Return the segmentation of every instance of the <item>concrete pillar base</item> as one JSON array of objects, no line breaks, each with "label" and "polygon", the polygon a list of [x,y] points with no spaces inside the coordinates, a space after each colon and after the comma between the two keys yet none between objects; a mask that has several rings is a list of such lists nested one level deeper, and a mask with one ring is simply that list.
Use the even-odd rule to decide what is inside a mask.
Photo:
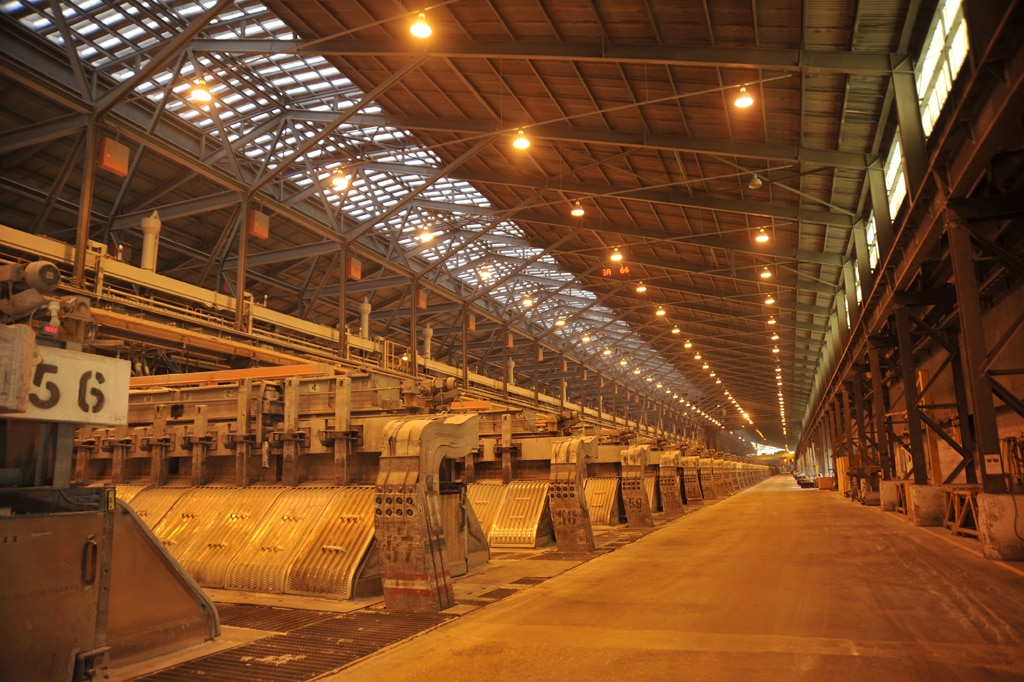
[{"label": "concrete pillar base", "polygon": [[928,485],[914,485],[907,488],[908,498],[908,518],[915,526],[942,526],[944,519],[944,494],[941,487]]},{"label": "concrete pillar base", "polygon": [[897,503],[897,482],[894,480],[880,480],[879,485],[880,503],[882,511],[895,511]]},{"label": "concrete pillar base", "polygon": [[977,521],[984,557],[991,559],[1009,561],[1017,561],[1024,560],[1024,498],[1007,494],[999,494],[979,493],[976,499]]}]

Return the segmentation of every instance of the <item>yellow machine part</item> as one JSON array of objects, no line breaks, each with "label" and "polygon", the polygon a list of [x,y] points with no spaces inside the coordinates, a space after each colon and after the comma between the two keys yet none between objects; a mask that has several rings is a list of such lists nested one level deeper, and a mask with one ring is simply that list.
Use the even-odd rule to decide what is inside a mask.
[{"label": "yellow machine part", "polygon": [[613,525],[619,523],[618,496],[619,479],[615,477],[592,477],[585,480],[585,496],[593,525]]}]

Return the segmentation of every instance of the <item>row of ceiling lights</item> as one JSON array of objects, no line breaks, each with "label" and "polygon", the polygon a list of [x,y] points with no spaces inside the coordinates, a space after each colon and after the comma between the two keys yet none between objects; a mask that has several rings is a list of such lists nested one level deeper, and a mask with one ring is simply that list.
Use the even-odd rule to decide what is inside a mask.
[{"label": "row of ceiling lights", "polygon": [[[205,79],[200,77],[195,82],[191,91],[192,100],[199,105],[209,104],[213,99]],[[410,34],[419,39],[424,39],[432,35],[432,28],[426,20],[425,12],[419,11],[416,20],[410,26]],[[330,185],[337,191],[346,191],[351,185],[351,175],[343,167],[331,172]],[[673,398],[678,398],[686,407],[719,426],[722,426],[716,419],[684,398],[680,398],[677,393],[673,393]],[[531,145],[524,128],[519,128],[513,141],[513,147],[520,150],[528,149]],[[734,103],[739,109],[751,106],[754,100],[743,85]],[[429,226],[423,225],[419,236],[420,242],[428,242],[434,237],[433,233]],[[580,201],[576,199],[570,212],[573,217],[584,217],[585,211]],[[752,189],[760,188],[763,183],[755,173],[748,186]],[[489,280],[491,276],[489,266],[485,265],[480,271],[480,279]],[[768,234],[761,227],[755,241],[762,242],[768,241]],[[623,257],[617,246],[610,258],[614,262],[620,262]],[[760,276],[767,279],[773,276],[766,265]],[[532,305],[532,299],[528,294],[523,300],[523,304],[526,308]],[[565,326],[565,317],[560,315],[555,324],[559,327]],[[646,292],[646,287],[641,281],[636,288],[638,293]],[[666,314],[663,306],[658,306],[657,315],[662,316]],[[737,403],[726,390],[725,395],[738,407]],[[671,330],[675,334],[681,333],[677,325]],[[589,342],[590,336],[584,333],[583,342]],[[710,370],[709,364],[704,361],[703,370]],[[741,414],[752,424],[748,415],[741,410]],[[633,370],[634,374],[638,374],[642,371],[638,367]],[[604,354],[611,355],[610,349],[605,347]],[[688,339],[685,346],[689,348],[693,346]],[[627,360],[621,359],[620,364],[627,365]],[[710,371],[709,376],[716,377],[716,372]],[[701,356],[698,351],[694,358],[699,360]],[[774,303],[770,296],[766,304]],[[716,384],[721,384],[721,378],[716,378]],[[647,381],[652,382],[654,377],[648,376]],[[666,393],[672,393],[672,389],[666,389]],[[656,387],[661,388],[662,384],[658,382]]]},{"label": "row of ceiling lights", "polygon": [[[720,427],[722,423],[685,398],[681,397],[670,388],[666,388],[665,392],[694,412]],[[419,12],[417,20],[410,28],[410,32],[416,37],[421,39],[431,36],[432,30],[426,20],[424,12]],[[526,150],[532,145],[525,129],[521,127],[517,131],[512,144],[515,149]],[[745,85],[740,88],[739,95],[734,103],[739,109],[751,106],[754,100],[747,91]],[[570,213],[573,217],[581,218],[586,214],[580,200],[576,200],[572,205]],[[753,421],[726,389],[725,396],[739,409],[742,416],[752,425]],[[760,188],[764,183],[755,173],[748,186],[751,190]],[[760,244],[769,240],[768,234],[762,226],[755,238]],[[720,386],[721,380],[710,368],[709,363],[704,362],[702,367]],[[616,263],[622,260],[623,256],[619,248],[615,247],[610,259]],[[523,307],[531,307],[533,303],[532,297],[528,294],[522,300]],[[555,327],[564,327],[566,323],[564,316],[560,315],[555,322]],[[766,265],[761,274],[761,278],[769,278],[773,275]],[[489,279],[489,270],[486,265],[481,271],[481,279]],[[636,291],[641,294],[647,290],[641,281],[637,286]],[[343,190],[348,187],[347,175],[343,185],[335,184],[335,188]],[[583,333],[582,342],[587,344],[591,339],[589,333]],[[667,312],[660,305],[656,314],[663,317]],[[601,353],[609,357],[613,352],[607,346]],[[636,376],[642,373],[641,367],[634,367],[632,371]],[[622,367],[628,366],[628,361],[624,357],[619,361]],[[684,344],[687,349],[692,348],[692,344],[688,339]],[[680,334],[679,326],[675,326],[671,333]],[[653,376],[646,376],[646,382],[654,382]],[[700,360],[701,356],[698,351],[694,356],[696,360]],[[662,382],[656,382],[656,388],[663,388]],[[770,296],[766,304],[774,303]],[[421,237],[422,242],[430,239]],[[773,317],[769,323],[774,323]]]}]

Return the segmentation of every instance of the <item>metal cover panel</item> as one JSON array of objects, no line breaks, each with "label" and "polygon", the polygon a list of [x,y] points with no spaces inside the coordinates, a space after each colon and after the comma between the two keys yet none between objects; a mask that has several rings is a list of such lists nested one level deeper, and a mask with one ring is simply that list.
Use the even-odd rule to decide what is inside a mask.
[{"label": "metal cover panel", "polygon": [[216,638],[220,633],[216,607],[166,550],[126,502],[119,500],[113,528],[114,538],[110,570],[113,577],[111,581],[105,645],[110,647],[110,659],[120,665],[182,650]]},{"label": "metal cover panel", "polygon": [[285,490],[275,501],[247,542],[242,546],[229,565],[225,574],[225,588],[266,593],[284,593],[287,572],[336,493],[334,488],[301,488]]},{"label": "metal cover panel", "polygon": [[243,546],[247,544],[262,522],[268,510],[284,489],[280,488],[195,488],[192,497],[181,511],[185,513],[195,514],[201,519],[210,519],[209,525],[203,524],[204,528],[197,527],[197,532],[175,556],[194,579],[203,587],[224,588],[226,572],[233,558]]},{"label": "metal cover panel", "polygon": [[142,491],[150,486],[145,485],[116,485],[116,498],[125,502],[131,504],[132,500]]},{"label": "metal cover panel", "polygon": [[168,512],[182,497],[190,495],[194,489],[179,487],[150,487],[137,493],[129,504],[137,514],[154,532],[162,542],[164,538],[157,532],[157,528]]},{"label": "metal cover panel", "polygon": [[501,484],[477,483],[471,483],[467,485],[467,496],[479,521],[485,537],[489,537],[496,516],[503,503],[507,487]]},{"label": "metal cover panel", "polygon": [[596,525],[611,525],[618,522],[617,505],[617,494],[619,482],[619,478],[587,478],[585,482],[585,495],[592,522]]},{"label": "metal cover panel", "polygon": [[525,547],[532,548],[536,546],[538,530],[547,502],[547,492],[549,484],[547,481],[514,481],[508,484],[504,501],[495,519],[489,538],[490,547]]},{"label": "metal cover panel", "polygon": [[[98,547],[97,557],[111,552],[108,541],[104,539],[104,512],[90,512],[39,516],[16,516],[0,518],[0,587],[0,610],[5,626],[3,651],[0,655],[0,680],[69,680],[76,652],[89,650],[102,644],[105,630],[97,626],[98,609],[102,608],[100,574],[92,570],[91,581],[87,582],[88,569],[84,565],[83,548]],[[95,568],[101,558],[89,564]]]},{"label": "metal cover panel", "polygon": [[465,537],[466,527],[466,516],[462,510],[462,497],[461,493],[445,494],[439,496],[439,509],[442,523],[445,546],[445,564],[451,576],[462,576],[468,571]]},{"label": "metal cover panel", "polygon": [[370,547],[374,536],[373,513],[373,488],[368,486],[354,486],[333,490],[334,494],[318,523],[309,533],[310,541],[302,547],[286,579],[285,593],[333,597],[341,599],[352,598],[357,571]]}]

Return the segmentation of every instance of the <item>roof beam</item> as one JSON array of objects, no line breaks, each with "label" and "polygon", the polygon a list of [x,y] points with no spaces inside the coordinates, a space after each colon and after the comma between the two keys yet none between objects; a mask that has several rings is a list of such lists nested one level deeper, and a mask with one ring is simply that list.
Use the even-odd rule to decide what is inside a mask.
[{"label": "roof beam", "polygon": [[[797,249],[789,249],[772,244],[756,244],[749,240],[732,240],[712,234],[678,234],[638,229],[622,224],[610,221],[600,226],[600,231],[605,234],[614,234],[635,237],[647,240],[659,240],[672,243],[692,244],[731,251],[751,253],[761,256],[770,256],[777,259],[807,262],[838,267],[843,265],[842,255]],[[534,213],[520,213],[515,216],[516,223],[538,223],[566,228],[574,227],[574,223],[567,219]]]},{"label": "roof beam", "polygon": [[241,200],[242,193],[234,191],[226,191],[209,195],[205,197],[149,208],[119,215],[111,221],[111,230],[119,230],[137,227],[142,219],[148,217],[155,211],[163,221],[181,218],[226,208],[237,206]]},{"label": "roof beam", "polygon": [[[713,197],[708,195],[694,196],[681,192],[664,191],[591,184],[566,182],[559,187],[560,191],[597,197],[607,195],[622,201],[637,201],[759,216],[784,220],[810,222],[851,228],[856,221],[854,216],[834,212],[822,211],[795,206],[781,206],[773,203],[755,202]],[[538,176],[486,173],[463,169],[458,172],[450,174],[448,178],[475,184],[492,184],[533,188],[549,186],[548,179]],[[366,168],[396,173],[414,174],[424,176],[430,175],[433,169],[429,167],[410,166],[394,163],[369,162],[362,165]],[[523,213],[517,213],[514,220],[523,220]]]},{"label": "roof beam", "polygon": [[525,41],[478,41],[456,38],[436,38],[428,45],[393,39],[366,39],[337,38],[309,42],[293,40],[238,40],[198,39],[188,45],[194,51],[243,54],[293,53],[331,56],[412,57],[423,54],[437,58],[471,58],[491,59],[514,58],[543,61],[595,61],[656,64],[671,66],[700,66],[823,73],[842,73],[886,76],[907,61],[904,57],[886,52],[818,51],[795,49],[669,46],[665,45],[620,45],[606,42],[596,43]]},{"label": "roof beam", "polygon": [[[552,124],[529,125],[530,137],[559,141],[569,141],[595,145],[602,144],[623,147],[632,147],[694,153],[777,161],[781,163],[804,163],[823,166],[862,170],[868,169],[875,156],[861,153],[809,148],[795,145],[757,143],[744,141],[712,140],[677,135],[655,134],[644,131],[633,132],[569,127]],[[506,134],[515,131],[502,127],[501,122],[460,119],[439,119],[371,114],[356,114],[349,119],[349,124],[366,126],[390,126],[400,129],[456,133],[468,136]],[[302,117],[315,122],[330,122],[330,112],[298,111],[292,110],[292,117]]]}]

